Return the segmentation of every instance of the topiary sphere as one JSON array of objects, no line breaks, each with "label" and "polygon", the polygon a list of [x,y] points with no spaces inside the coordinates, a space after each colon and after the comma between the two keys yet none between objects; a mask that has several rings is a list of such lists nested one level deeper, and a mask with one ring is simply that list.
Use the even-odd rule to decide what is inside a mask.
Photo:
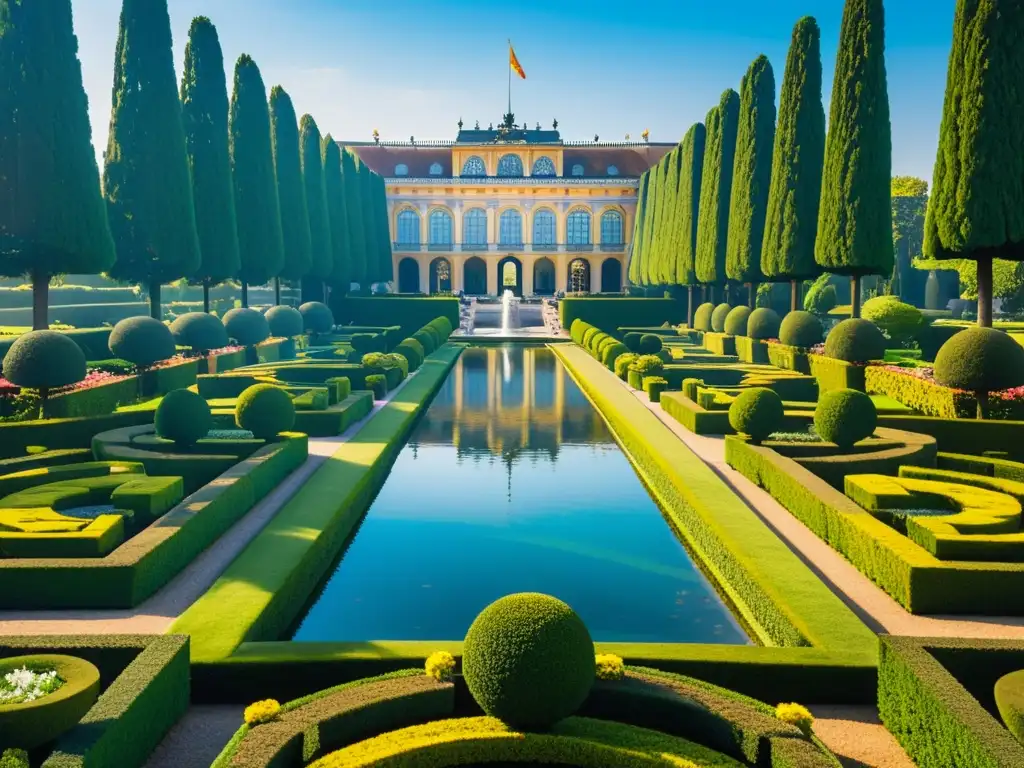
[{"label": "topiary sphere", "polygon": [[295,421],[295,409],[291,398],[285,390],[272,384],[256,384],[244,390],[238,398],[236,404],[235,417],[236,425],[241,429],[248,430],[258,439],[271,440],[280,433],[291,429]]},{"label": "topiary sphere", "polygon": [[226,312],[222,319],[226,330],[229,336],[242,346],[254,346],[266,340],[270,335],[270,328],[267,318],[257,311],[249,308],[236,308]]},{"label": "topiary sphere", "polygon": [[170,327],[171,332],[177,345],[191,348],[197,352],[204,353],[227,346],[229,342],[228,334],[222,321],[214,315],[200,312],[195,312],[182,315],[173,321]]},{"label": "topiary sphere", "polygon": [[643,334],[640,339],[639,350],[640,354],[657,354],[662,351],[663,343],[661,336],[654,334]]},{"label": "topiary sphere", "polygon": [[852,318],[843,321],[836,325],[827,336],[825,344],[825,354],[830,357],[852,363],[866,363],[872,360],[883,359],[886,347],[886,340],[879,328],[869,321],[862,318]]},{"label": "topiary sphere", "polygon": [[711,318],[711,329],[713,332],[720,333],[724,332],[725,321],[732,308],[728,303],[721,303],[714,308]]},{"label": "topiary sphere", "polygon": [[992,328],[972,327],[956,333],[943,344],[935,358],[934,373],[936,381],[945,386],[975,392],[989,392],[1012,388],[1024,384],[1024,349],[1006,333]]},{"label": "topiary sphere", "polygon": [[175,338],[166,324],[149,316],[138,316],[123,319],[115,325],[109,337],[108,346],[114,356],[140,367],[146,367],[174,356],[176,352]]},{"label": "topiary sphere", "polygon": [[335,323],[333,314],[329,307],[321,302],[308,302],[301,305],[298,309],[303,318],[305,330],[317,334],[324,334],[329,333],[333,330]]},{"label": "topiary sphere", "polygon": [[781,428],[784,418],[784,408],[782,398],[774,391],[764,387],[756,387],[742,391],[729,407],[729,423],[736,432],[749,436],[752,442],[759,443]]},{"label": "topiary sphere", "polygon": [[874,403],[868,395],[861,391],[850,389],[829,390],[820,395],[814,416],[815,430],[822,439],[835,444],[844,450],[848,450],[856,443],[873,435],[877,424],[877,414]]},{"label": "topiary sphere", "polygon": [[924,322],[923,313],[916,307],[901,301],[898,297],[889,295],[875,297],[865,302],[861,310],[861,317],[874,323],[893,340],[904,340],[912,338],[917,334]]},{"label": "topiary sphere", "polygon": [[588,697],[595,677],[594,645],[586,626],[577,614],[565,603],[551,596],[534,593],[522,593],[501,598],[484,609],[473,622],[465,638],[462,662],[463,675],[473,697],[486,714],[497,718],[513,728],[528,730],[544,730],[573,714]]},{"label": "topiary sphere", "polygon": [[711,302],[699,305],[695,311],[694,318],[694,330],[702,331],[706,332],[711,330],[712,326],[712,317],[715,307]]},{"label": "topiary sphere", "polygon": [[210,408],[205,398],[188,389],[178,389],[170,392],[163,397],[155,412],[154,422],[157,435],[183,445],[191,445],[206,437],[212,427],[212,417]]},{"label": "topiary sphere", "polygon": [[748,321],[752,310],[746,306],[738,306],[731,309],[726,317],[724,325],[724,333],[735,336],[747,336]]},{"label": "topiary sphere", "polygon": [[43,390],[67,386],[83,380],[86,375],[86,358],[80,347],[67,336],[54,331],[40,330],[23,334],[14,341],[3,360],[3,374],[5,378],[20,387]]},{"label": "topiary sphere", "polygon": [[299,311],[293,307],[282,305],[278,305],[268,309],[264,315],[269,326],[270,332],[276,338],[291,338],[302,334],[304,330],[303,317]]},{"label": "topiary sphere", "polygon": [[762,340],[778,338],[780,329],[780,317],[775,311],[769,308],[756,308],[750,315],[747,326],[747,336],[756,340]]},{"label": "topiary sphere", "polygon": [[791,311],[782,319],[779,330],[779,339],[782,344],[800,348],[809,348],[821,343],[823,335],[823,329],[820,321],[814,314],[804,311]]},{"label": "topiary sphere", "polygon": [[640,346],[641,334],[637,332],[627,332],[623,338],[623,342],[630,352],[639,352]]}]

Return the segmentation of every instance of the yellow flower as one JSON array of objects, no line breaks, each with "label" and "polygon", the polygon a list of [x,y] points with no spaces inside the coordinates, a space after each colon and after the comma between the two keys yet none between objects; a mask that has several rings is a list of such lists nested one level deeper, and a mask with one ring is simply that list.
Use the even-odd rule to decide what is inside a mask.
[{"label": "yellow flower", "polygon": [[596,675],[598,679],[607,680],[614,680],[621,679],[624,675],[624,663],[622,658],[612,654],[597,654],[595,658],[596,664]]},{"label": "yellow flower", "polygon": [[426,674],[439,682],[446,682],[451,681],[455,667],[455,659],[450,653],[443,651],[433,652],[426,660],[425,667]]},{"label": "yellow flower", "polygon": [[796,703],[780,703],[776,709],[776,716],[783,721],[796,726],[808,737],[811,735],[814,718],[810,711],[805,707]]},{"label": "yellow flower", "polygon": [[254,726],[275,720],[280,710],[280,705],[276,700],[270,699],[254,702],[246,708],[243,716],[244,722],[250,726]]}]

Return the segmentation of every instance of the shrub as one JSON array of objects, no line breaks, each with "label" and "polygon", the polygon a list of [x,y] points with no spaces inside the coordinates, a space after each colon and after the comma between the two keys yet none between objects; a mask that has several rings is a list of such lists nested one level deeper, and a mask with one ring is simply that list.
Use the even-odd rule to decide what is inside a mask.
[{"label": "shrub", "polygon": [[298,309],[303,318],[303,326],[305,330],[315,334],[326,334],[332,332],[335,324],[334,317],[329,307],[321,302],[313,302],[303,303]]},{"label": "shrub", "polygon": [[628,352],[620,355],[615,361],[614,370],[617,377],[624,381],[627,379],[629,370],[632,364],[639,356],[634,353]]},{"label": "shrub", "polygon": [[462,668],[466,683],[477,704],[488,714],[515,728],[544,729],[573,714],[589,695],[595,676],[594,646],[587,628],[577,614],[563,602],[547,595],[526,592],[501,598],[483,610],[471,625],[464,642]]},{"label": "shrub", "polygon": [[917,307],[900,301],[898,297],[892,296],[878,296],[865,302],[861,311],[861,317],[874,323],[891,339],[901,341],[912,339],[920,330],[924,322],[924,315]]},{"label": "shrub", "polygon": [[627,332],[623,338],[623,342],[630,352],[639,352],[642,335],[638,332]]},{"label": "shrub", "polygon": [[753,339],[762,340],[778,338],[780,329],[780,317],[775,311],[769,308],[756,308],[750,315],[747,326],[747,336]]},{"label": "shrub", "polygon": [[664,377],[658,376],[647,376],[642,379],[643,389],[651,402],[660,402],[660,396],[668,387],[668,381]]},{"label": "shrub", "polygon": [[424,329],[421,329],[413,334],[412,338],[420,344],[424,350],[425,356],[434,352],[437,347],[436,341],[433,334]]},{"label": "shrub", "polygon": [[380,334],[366,333],[357,333],[352,336],[350,342],[353,349],[362,353],[377,352],[385,352],[384,338]]},{"label": "shrub", "polygon": [[0,768],[30,768],[29,757],[26,751],[19,749],[6,749],[0,756]]},{"label": "shrub", "polygon": [[235,417],[236,425],[241,429],[248,430],[258,439],[271,440],[281,433],[291,429],[295,421],[295,409],[291,398],[285,390],[272,384],[256,384],[244,390],[238,398],[236,404]]},{"label": "shrub", "polygon": [[819,315],[824,315],[836,307],[838,303],[836,288],[830,281],[832,276],[828,274],[823,274],[818,278],[807,292],[804,301],[804,310]]},{"label": "shrub", "polygon": [[780,429],[784,419],[784,407],[781,397],[773,390],[763,387],[755,387],[742,391],[729,407],[728,415],[730,426],[738,432],[748,436],[753,443],[758,444]]},{"label": "shrub", "polygon": [[172,322],[170,329],[177,345],[190,348],[196,353],[205,354],[212,350],[227,346],[229,341],[228,334],[222,321],[214,315],[200,312],[183,314]]},{"label": "shrub", "polygon": [[601,331],[597,328],[592,326],[585,330],[582,337],[584,348],[589,349],[593,338]]},{"label": "shrub", "polygon": [[724,325],[724,333],[735,336],[747,336],[748,320],[752,311],[748,306],[738,306],[731,309],[726,317]]},{"label": "shrub", "polygon": [[851,363],[864,363],[884,358],[886,340],[879,328],[869,321],[862,318],[851,318],[838,323],[827,336],[825,344],[825,354],[829,357]]},{"label": "shrub", "polygon": [[439,335],[442,343],[448,340],[454,330],[454,328],[450,320],[445,316],[439,316],[426,325],[435,329]]},{"label": "shrub", "polygon": [[724,332],[725,321],[732,308],[728,303],[722,303],[714,307],[711,317],[711,331],[718,333]]},{"label": "shrub", "polygon": [[639,345],[639,353],[646,355],[657,354],[662,351],[663,345],[662,337],[656,334],[642,334]]},{"label": "shrub", "polygon": [[83,380],[86,374],[86,358],[80,347],[67,336],[54,331],[40,330],[21,335],[12,344],[3,360],[3,374],[5,378],[18,386],[39,390],[44,393],[51,389],[67,386]]},{"label": "shrub", "polygon": [[439,682],[450,682],[453,676],[455,667],[455,659],[451,654],[445,651],[439,651],[431,654],[427,658],[425,664],[425,671],[427,676],[431,677]]},{"label": "shrub", "polygon": [[386,378],[383,374],[370,374],[365,377],[365,386],[369,388],[373,393],[375,400],[383,400],[386,396],[388,392]]},{"label": "shrub", "polygon": [[707,332],[712,330],[712,317],[715,307],[712,303],[709,302],[699,305],[695,311],[694,318],[694,329]]},{"label": "shrub", "polygon": [[253,703],[245,708],[243,715],[244,722],[251,727],[276,720],[279,714],[281,708],[279,703],[273,699],[268,699]]},{"label": "shrub", "polygon": [[573,320],[570,326],[570,338],[576,343],[582,345],[582,336],[588,326],[588,324],[578,318]]},{"label": "shrub", "polygon": [[206,437],[212,427],[213,422],[210,408],[205,398],[188,389],[178,389],[170,392],[162,398],[155,412],[154,422],[157,435],[183,445],[191,445]]},{"label": "shrub", "polygon": [[629,354],[627,346],[623,343],[615,342],[605,346],[602,351],[601,362],[611,370],[615,370],[618,359],[625,354]]},{"label": "shrub", "polygon": [[942,345],[935,359],[934,374],[936,381],[945,386],[977,393],[985,393],[1024,385],[1024,349],[1006,333],[992,328],[972,327],[954,335]]},{"label": "shrub", "polygon": [[389,367],[401,370],[402,380],[408,377],[410,370],[408,360],[402,355],[396,353],[392,354],[385,354],[385,358]]},{"label": "shrub", "polygon": [[779,330],[779,339],[782,344],[797,348],[806,349],[821,343],[823,335],[823,329],[820,321],[814,314],[804,311],[792,311],[785,315],[781,322]]},{"label": "shrub", "polygon": [[175,356],[176,348],[174,337],[169,328],[162,322],[151,317],[139,316],[124,319],[118,322],[111,331],[108,344],[111,352],[115,357],[132,363],[141,369]]},{"label": "shrub", "polygon": [[420,342],[412,338],[407,338],[395,347],[394,353],[401,355],[406,358],[410,371],[415,371],[422,365],[425,355],[424,349]]},{"label": "shrub", "polygon": [[794,703],[780,703],[776,709],[776,717],[782,721],[796,726],[809,738],[811,737],[814,718],[810,711],[802,705]]},{"label": "shrub", "polygon": [[235,339],[238,344],[249,347],[254,346],[266,340],[270,335],[269,324],[265,316],[250,308],[236,308],[226,312],[222,319],[229,337]]},{"label": "shrub", "polygon": [[664,370],[664,363],[661,358],[655,355],[640,355],[630,364],[629,369],[641,375],[641,377],[650,376],[658,376],[662,374]]},{"label": "shrub", "polygon": [[845,451],[856,443],[872,435],[877,424],[877,413],[873,402],[869,396],[863,392],[851,389],[836,389],[822,393],[815,410],[814,419],[815,430],[822,439],[835,444]]},{"label": "shrub", "polygon": [[624,663],[622,658],[613,654],[596,654],[595,659],[595,670],[597,679],[606,680],[613,680],[622,679],[625,671]]},{"label": "shrub", "polygon": [[278,305],[269,308],[264,315],[267,321],[272,336],[278,338],[289,338],[301,335],[304,330],[304,322],[302,314],[295,308],[283,305]]}]

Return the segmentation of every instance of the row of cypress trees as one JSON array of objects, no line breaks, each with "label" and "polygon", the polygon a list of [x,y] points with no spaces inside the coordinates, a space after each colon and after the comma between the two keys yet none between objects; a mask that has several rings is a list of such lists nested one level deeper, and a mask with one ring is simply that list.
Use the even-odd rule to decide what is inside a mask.
[{"label": "row of cypress trees", "polygon": [[716,301],[716,291],[725,290],[725,301],[731,286],[747,284],[749,305],[753,306],[759,282],[791,282],[793,309],[799,306],[799,283],[824,271],[851,276],[855,316],[859,315],[860,277],[871,274],[888,275],[893,267],[890,200],[891,134],[884,56],[884,12],[882,0],[847,0],[841,29],[828,133],[826,139],[819,27],[811,16],[799,20],[794,29],[782,86],[778,114],[775,105],[775,75],[768,59],[760,55],[750,66],[741,83],[740,93],[728,88],[703,122],[691,127],[681,143],[641,177],[629,277],[634,284],[689,287],[691,316],[694,307],[693,288],[702,287],[706,300]]},{"label": "row of cypress trees", "polygon": [[170,22],[166,0],[123,0],[115,58],[112,114],[101,187],[91,136],[70,0],[0,0],[0,113],[6,115],[0,133],[0,275],[29,275],[33,285],[34,326],[47,327],[48,282],[55,273],[107,273],[115,279],[147,286],[153,317],[161,317],[160,284],[186,277],[203,285],[208,309],[209,286],[236,276],[242,283],[242,304],[247,305],[247,285],[311,276],[345,292],[353,281],[365,285],[392,280],[384,181],[320,130],[308,114],[299,123],[289,95],[278,85],[268,95],[257,64],[244,53],[236,62],[232,95],[229,103],[221,48],[215,26],[203,16],[191,24],[180,93],[174,74]]}]

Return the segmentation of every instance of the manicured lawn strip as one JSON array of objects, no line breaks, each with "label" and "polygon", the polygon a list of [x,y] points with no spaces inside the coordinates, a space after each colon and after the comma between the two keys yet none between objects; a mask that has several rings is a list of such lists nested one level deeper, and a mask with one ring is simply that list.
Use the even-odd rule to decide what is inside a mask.
[{"label": "manicured lawn strip", "polygon": [[278,638],[290,625],[366,511],[419,414],[426,408],[463,348],[449,344],[427,359],[416,375],[346,443],[305,482],[296,494],[218,579],[208,592],[176,621],[171,631],[193,636],[193,661],[202,663],[226,659],[242,642]]},{"label": "manicured lawn strip", "polygon": [[97,416],[0,423],[0,457],[15,458],[27,455],[29,446],[43,446],[49,450],[90,448],[92,438],[95,434],[112,429],[153,423],[153,413],[130,411]]}]

